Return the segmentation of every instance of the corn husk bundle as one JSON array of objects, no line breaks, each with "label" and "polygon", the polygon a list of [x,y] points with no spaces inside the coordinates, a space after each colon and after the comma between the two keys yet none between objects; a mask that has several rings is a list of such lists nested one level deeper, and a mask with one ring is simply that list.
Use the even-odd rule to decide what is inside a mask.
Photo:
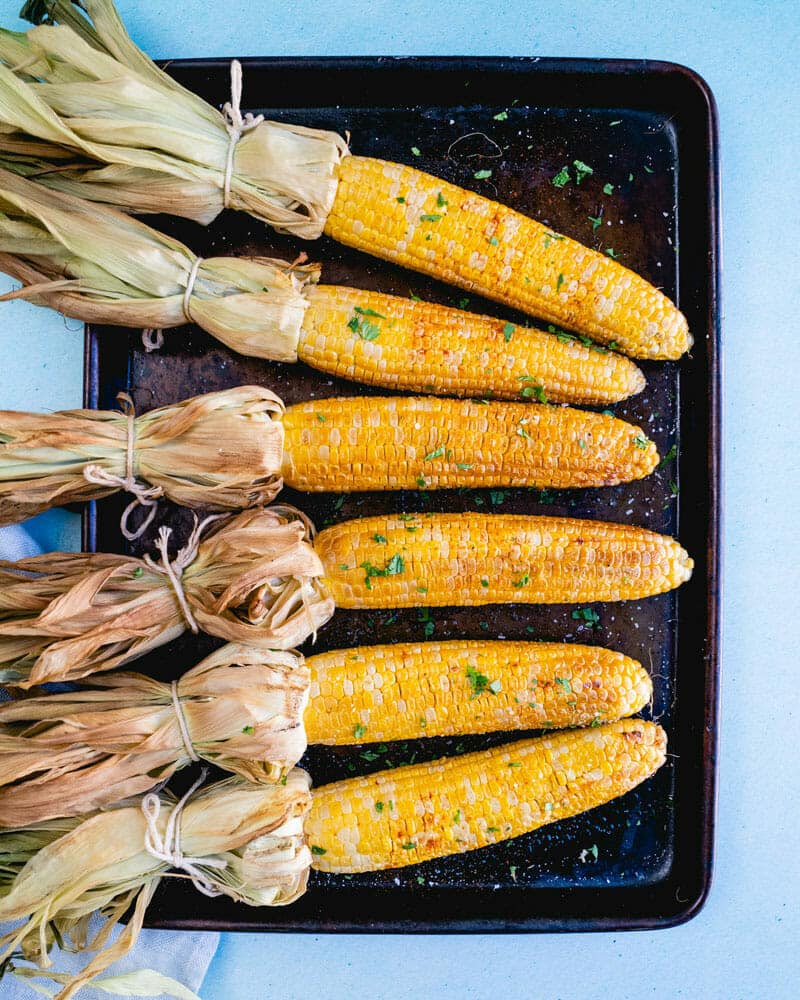
[{"label": "corn husk bundle", "polygon": [[[172,864],[147,850],[148,816],[155,812],[156,842],[174,851],[176,845],[167,827],[176,803],[170,792],[161,791],[156,803],[135,799],[119,807],[80,818],[55,820],[0,834],[0,921],[25,921],[0,939],[0,964],[20,947],[25,958],[46,969],[50,964],[46,953],[56,940],[76,950],[100,950],[84,970],[57,995],[65,1000],[133,947],[155,889]],[[179,846],[202,892],[222,894],[252,906],[288,904],[304,892],[311,856],[303,835],[303,820],[310,806],[309,778],[300,768],[290,771],[285,784],[253,784],[238,776],[207,786],[189,798],[179,811]],[[131,918],[116,943],[106,946],[113,925],[133,907]],[[93,912],[100,911],[104,922],[99,932],[89,939],[88,924]]]},{"label": "corn husk bundle", "polygon": [[92,811],[150,789],[193,761],[203,760],[257,782],[278,780],[298,762],[307,748],[302,716],[308,700],[310,673],[298,652],[266,650],[240,644],[228,644],[207,657],[172,686],[139,674],[118,673],[95,679],[90,685],[74,692],[28,698],[0,706],[0,827],[9,828]]},{"label": "corn husk bundle", "polygon": [[334,606],[321,581],[322,565],[310,543],[310,525],[301,513],[289,507],[277,506],[245,512],[212,528],[197,545],[178,553],[177,564],[186,563],[179,581],[184,604],[163,563],[121,555],[88,553],[52,553],[14,562],[0,561],[0,682],[25,688],[51,681],[73,680],[125,664],[174,639],[191,626],[187,611],[201,630],[231,642],[240,642],[267,648],[288,649],[300,644],[333,614]]},{"label": "corn husk bundle", "polygon": [[[125,488],[137,496],[126,515],[142,500],[151,505],[160,494],[185,507],[235,511],[269,502],[281,489],[282,479],[277,474],[283,451],[283,427],[274,417],[283,412],[283,403],[270,390],[250,385],[199,396],[134,417],[128,405],[123,411],[73,410],[44,414],[0,410],[0,525],[17,522],[56,505],[101,498]],[[124,529],[130,539],[139,533]]]},{"label": "corn husk bundle", "polygon": [[83,321],[139,328],[167,329],[192,321],[240,354],[282,361],[296,361],[300,329],[308,303],[301,291],[305,283],[318,281],[319,268],[312,265],[301,267],[268,258],[198,257],[184,245],[119,212],[35,184],[9,172],[0,169],[0,269],[20,280],[24,286],[0,299],[22,298]]},{"label": "corn husk bundle", "polygon": [[[109,201],[131,211],[165,212],[209,223],[225,207],[246,211],[281,230],[309,238],[319,237],[336,192],[336,166],[348,149],[344,140],[335,133],[243,117],[238,108],[242,79],[234,79],[232,99],[225,116],[169,78],[131,42],[110,0],[81,0],[80,7],[65,0],[27,3],[22,15],[33,21],[48,19],[60,24],[41,25],[24,34],[0,32],[0,105],[3,124],[0,152],[9,166],[36,173],[47,170],[46,183],[79,193],[92,200]],[[108,167],[80,169],[89,160]]]}]

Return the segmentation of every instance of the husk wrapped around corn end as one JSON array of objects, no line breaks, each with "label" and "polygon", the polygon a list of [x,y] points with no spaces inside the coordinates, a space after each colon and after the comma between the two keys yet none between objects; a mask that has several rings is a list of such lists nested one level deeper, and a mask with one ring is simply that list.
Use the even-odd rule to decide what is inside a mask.
[{"label": "husk wrapped around corn end", "polygon": [[[83,553],[53,553],[16,562],[0,561],[0,682],[25,688],[51,681],[72,680],[128,663],[182,634],[189,627],[171,582],[155,562],[118,555]],[[184,570],[181,581],[186,603],[201,630],[224,639],[274,649],[290,649],[300,644],[332,615],[334,606],[321,581],[322,565],[310,543],[311,527],[306,518],[291,507],[278,506],[251,510],[213,526],[199,544],[194,558]]]},{"label": "husk wrapped around corn end", "polygon": [[[283,412],[283,403],[269,390],[255,386],[244,386],[199,396],[131,418],[121,411],[75,410],[44,414],[0,410],[0,525],[14,523],[57,505],[104,497],[124,487],[130,470],[135,479],[183,506],[220,510],[238,510],[269,502],[283,487],[279,472],[283,449],[283,424],[274,418]],[[133,444],[130,469],[128,460],[131,437]]]},{"label": "husk wrapped around corn end", "polygon": [[[100,950],[89,963],[57,996],[66,1000],[131,948],[138,935],[149,899],[171,864],[151,854],[144,845],[148,826],[141,799],[134,799],[120,807],[69,820],[56,820],[0,834],[0,921],[25,921],[0,938],[0,962],[20,947],[25,957],[45,969],[50,965],[47,953],[54,940],[63,940],[76,950]],[[180,814],[180,850],[191,861],[209,889],[251,906],[283,905],[296,899],[305,889],[311,856],[303,835],[304,818],[310,806],[309,777],[303,770],[293,769],[284,784],[255,784],[237,776],[205,787],[188,799]],[[165,839],[168,820],[177,800],[167,791],[158,792],[159,811],[155,823],[160,838]],[[133,905],[133,915],[115,944],[106,944],[113,926]],[[88,920],[98,910],[105,921],[93,940],[87,938]]]},{"label": "husk wrapped around corn end", "polygon": [[200,259],[183,244],[118,211],[51,190],[0,169],[0,269],[21,281],[23,287],[0,298],[0,302],[19,297],[83,321],[139,328],[167,329],[192,321],[238,353],[280,361],[296,361],[298,337],[308,303],[303,294],[303,286],[318,279],[318,266],[295,266],[279,260],[256,257],[217,257]]},{"label": "husk wrapped around corn end", "polygon": [[17,827],[55,818],[88,812],[145,792],[194,760],[203,760],[255,782],[277,781],[298,762],[307,748],[303,714],[308,699],[309,671],[300,655],[230,643],[211,654],[172,685],[142,675],[118,673],[96,679],[73,692],[28,698],[0,705],[0,827]]},{"label": "husk wrapped around corn end", "polygon": [[311,695],[304,719],[309,743],[337,745],[539,728],[560,728],[597,725],[637,713],[652,697],[652,682],[640,663],[614,650],[580,644],[489,640],[453,640],[369,646],[335,650],[308,657]]},{"label": "husk wrapped around corn end", "polygon": [[[245,211],[280,230],[309,238],[319,236],[336,192],[336,167],[348,150],[344,139],[332,132],[239,116],[236,92],[228,118],[174,81],[133,44],[110,0],[85,0],[79,5],[56,0],[51,3],[29,5],[25,15],[32,21],[50,21],[22,35],[4,31],[0,39],[0,107],[5,128],[0,138],[0,156],[9,169],[25,172],[45,170],[40,177],[48,186],[137,212],[157,212],[185,216],[207,225],[226,207]],[[232,146],[230,129],[238,129],[226,193],[226,170]],[[45,169],[52,161],[60,164],[57,173]],[[99,166],[86,168],[87,158]]]},{"label": "husk wrapped around corn end", "polygon": [[381,515],[342,522],[320,531],[314,546],[324,565],[325,581],[338,608],[380,608],[434,606],[476,606],[499,603],[567,603],[640,599],[670,590],[689,580],[694,563],[676,540],[637,526],[571,518],[471,513]]},{"label": "husk wrapped around corn end", "polygon": [[306,820],[307,839],[313,853],[313,867],[326,872],[349,873],[399,867],[484,847],[537,829],[542,826],[587,811],[628,792],[650,776],[666,761],[666,734],[658,725],[639,719],[628,719],[595,728],[572,730],[426,763],[393,769],[341,781],[315,789],[311,810]]}]

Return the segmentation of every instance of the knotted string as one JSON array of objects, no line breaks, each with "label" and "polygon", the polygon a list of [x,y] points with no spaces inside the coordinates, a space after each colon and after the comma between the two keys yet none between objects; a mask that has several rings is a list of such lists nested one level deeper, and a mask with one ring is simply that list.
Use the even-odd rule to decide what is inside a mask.
[{"label": "knotted string", "polygon": [[[191,305],[190,301],[192,296],[200,267],[203,262],[203,257],[196,257],[189,272],[182,300],[182,311],[187,323],[197,323],[191,312]],[[146,353],[150,353],[159,349],[164,345],[163,329],[145,328],[142,332],[141,340]]]},{"label": "knotted string", "polygon": [[178,722],[183,743],[188,755],[193,762],[197,762],[201,759],[195,752],[188,728],[188,724],[183,709],[178,692],[178,682],[174,680],[171,684],[171,695],[175,712]]},{"label": "knotted string", "polygon": [[155,858],[185,872],[190,878],[197,889],[206,896],[215,897],[223,893],[198,866],[221,870],[227,868],[227,864],[223,859],[194,857],[185,857],[181,850],[181,836],[180,823],[182,811],[190,798],[205,780],[207,772],[205,768],[193,785],[173,807],[168,820],[163,838],[159,832],[157,823],[161,807],[161,801],[158,794],[151,792],[142,798],[141,809],[147,824],[144,840],[145,850]]},{"label": "knotted string", "polygon": [[[124,477],[109,472],[96,463],[87,464],[83,470],[84,479],[88,482],[100,486],[121,489],[133,495],[134,499],[124,510],[120,520],[120,528],[123,535],[127,540],[132,541],[140,537],[150,524],[155,516],[157,508],[157,499],[163,495],[163,489],[159,486],[147,486],[137,481],[135,473],[135,410],[133,401],[128,393],[120,393],[116,398],[127,421],[126,458],[126,468]],[[128,527],[129,519],[133,511],[139,506],[151,509],[135,532]]]},{"label": "knotted string", "polygon": [[191,631],[196,634],[200,631],[187,600],[181,580],[184,570],[196,557],[202,534],[208,524],[225,515],[212,515],[198,523],[196,516],[193,529],[186,543],[177,553],[174,559],[170,560],[167,546],[173,529],[166,526],[160,528],[156,547],[161,557],[160,563],[153,560],[148,553],[142,559],[150,569],[167,577],[173,589],[183,615]]},{"label": "knotted string", "polygon": [[256,116],[249,112],[242,117],[240,106],[242,91],[242,67],[238,60],[232,60],[231,65],[231,101],[224,105],[222,111],[229,140],[224,177],[223,194],[223,207],[230,208],[230,188],[231,184],[235,149],[244,134],[256,127],[264,121],[264,116],[260,114]]}]

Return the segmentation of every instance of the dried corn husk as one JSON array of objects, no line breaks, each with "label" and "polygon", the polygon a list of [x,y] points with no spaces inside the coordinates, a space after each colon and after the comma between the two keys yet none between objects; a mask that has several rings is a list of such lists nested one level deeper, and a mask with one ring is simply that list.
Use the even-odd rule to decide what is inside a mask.
[{"label": "dried corn husk", "polygon": [[23,282],[23,287],[0,298],[0,302],[19,297],[84,321],[138,328],[166,329],[192,321],[240,354],[282,361],[296,362],[299,333],[308,303],[301,291],[305,283],[318,281],[318,266],[294,266],[274,259],[220,257],[199,259],[187,247],[120,212],[48,189],[0,169],[0,269]]},{"label": "dried corn husk", "polygon": [[[0,682],[25,688],[51,681],[72,680],[125,664],[174,639],[190,627],[173,584],[155,562],[122,555],[83,553],[53,553],[13,562],[0,561]],[[288,649],[300,644],[333,614],[334,606],[321,581],[322,564],[309,542],[311,528],[306,518],[291,507],[277,506],[247,511],[211,529],[184,570],[181,583],[187,607],[201,630],[232,642],[241,642],[268,648]]]},{"label": "dried corn husk", "polygon": [[300,760],[307,745],[302,716],[308,699],[310,675],[301,655],[293,651],[273,651],[240,644],[226,644],[188,672],[173,686],[139,674],[118,673],[95,679],[90,686],[74,692],[35,697],[0,705],[0,827],[15,827],[90,811],[150,790],[193,761],[201,759],[257,782],[276,781]]},{"label": "dried corn husk", "polygon": [[[66,0],[27,4],[24,13],[29,19],[58,21],[60,26],[42,25],[24,35],[5,31],[0,38],[0,121],[0,151],[11,169],[21,161],[24,172],[59,165],[41,180],[69,191],[79,179],[83,196],[116,204],[130,211],[166,212],[209,223],[225,206],[246,211],[281,230],[311,239],[320,235],[336,192],[337,165],[348,150],[345,141],[335,133],[240,116],[236,80],[225,116],[169,78],[131,42],[110,0],[81,0],[80,6]],[[63,172],[66,149],[79,169]],[[80,170],[87,161],[109,165],[101,169]]]},{"label": "dried corn husk", "polygon": [[261,387],[245,386],[199,396],[145,413],[132,421],[128,411],[73,410],[44,414],[0,410],[0,525],[14,523],[57,505],[103,497],[122,489],[151,497],[163,494],[184,507],[235,510],[266,503],[280,491],[282,483],[279,473],[283,450],[283,426],[275,417],[283,413],[283,404],[275,394]]},{"label": "dried corn husk", "polygon": [[[46,953],[57,938],[78,950],[101,950],[77,977],[57,995],[65,1000],[129,950],[137,938],[147,906],[159,882],[171,866],[144,848],[148,825],[142,801],[136,799],[117,808],[78,819],[56,820],[0,834],[0,921],[25,921],[0,939],[0,963],[20,947],[25,957],[46,969],[50,964]],[[223,894],[251,906],[284,905],[304,892],[311,857],[303,837],[303,820],[310,806],[309,778],[300,768],[290,771],[285,784],[253,784],[237,776],[202,789],[187,801],[180,814],[180,850],[196,870],[202,891]],[[176,799],[166,791],[158,794],[160,810],[155,822],[160,839],[166,838],[168,818]],[[114,924],[133,906],[133,915],[115,944],[105,947]],[[87,939],[88,920],[98,909],[105,922],[93,939]]]}]

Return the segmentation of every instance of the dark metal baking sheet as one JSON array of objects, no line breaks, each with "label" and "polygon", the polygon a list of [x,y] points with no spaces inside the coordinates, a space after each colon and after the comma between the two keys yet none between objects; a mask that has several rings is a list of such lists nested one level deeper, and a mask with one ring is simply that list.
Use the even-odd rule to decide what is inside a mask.
[{"label": "dark metal baking sheet", "polygon": [[[689,70],[667,63],[537,59],[245,59],[245,106],[270,118],[351,132],[353,152],[404,161],[504,202],[600,250],[611,247],[620,260],[678,299],[696,339],[695,348],[681,363],[644,363],[648,388],[614,410],[642,425],[665,455],[677,443],[680,455],[642,483],[584,491],[465,491],[299,495],[287,489],[281,498],[302,507],[320,525],[361,515],[402,510],[469,510],[561,514],[635,523],[678,536],[696,560],[694,578],[678,592],[631,604],[597,605],[598,626],[575,621],[570,606],[340,612],[320,633],[316,650],[383,641],[455,637],[571,640],[607,645],[639,658],[654,674],[655,694],[651,712],[669,731],[670,762],[647,784],[603,808],[491,848],[396,871],[348,877],[313,874],[307,895],[289,908],[255,909],[201,896],[178,880],[164,880],[149,912],[149,924],[164,927],[330,931],[543,931],[664,927],[689,918],[700,909],[710,885],[714,815],[719,624],[720,460],[720,382],[718,177],[714,104],[706,85]],[[87,330],[86,404],[111,408],[118,390],[130,391],[140,412],[205,391],[246,383],[267,384],[288,402],[373,391],[308,369],[238,357],[194,327],[168,331],[162,351],[146,355],[136,332],[104,327]],[[208,229],[177,220],[153,220],[202,254],[259,252],[291,259],[302,250],[323,264],[323,280],[456,304],[469,297],[468,308],[525,322],[524,316],[323,239],[309,243],[277,235],[244,214],[225,213]],[[361,749],[312,748],[303,762],[318,784],[360,772],[503,742],[509,735],[391,743],[370,761]],[[168,63],[173,76],[214,104],[227,99],[227,60]],[[176,677],[219,642],[188,636],[143,660],[140,668],[166,678]],[[86,509],[86,547],[123,551],[117,520],[124,500],[114,498]],[[553,186],[552,175],[578,158],[595,170],[581,185]],[[138,551],[147,549],[160,522],[187,526],[187,513],[165,505]],[[473,179],[481,168],[492,169],[490,182]],[[603,222],[595,232],[588,217],[600,215]]]}]

